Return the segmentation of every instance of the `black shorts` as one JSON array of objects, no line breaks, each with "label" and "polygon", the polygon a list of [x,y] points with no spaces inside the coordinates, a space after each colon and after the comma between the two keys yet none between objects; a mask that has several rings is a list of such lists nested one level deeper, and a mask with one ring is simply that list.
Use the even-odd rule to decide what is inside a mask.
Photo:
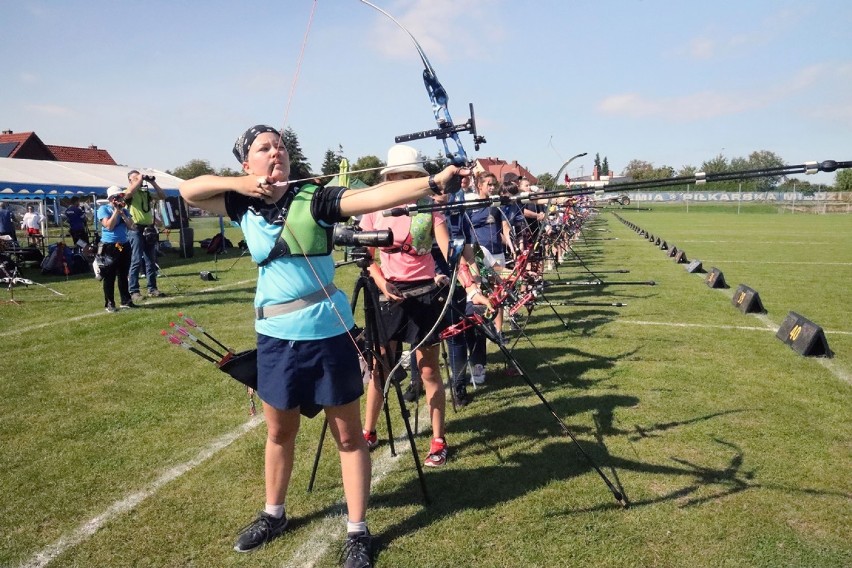
[{"label": "black shorts", "polygon": [[[415,297],[407,298],[400,302],[380,302],[380,317],[384,334],[382,338],[383,342],[394,341],[415,345],[421,342],[438,320],[447,298],[448,287],[439,287],[429,292]],[[433,281],[431,279],[411,282],[392,282],[402,294],[409,289],[421,287]],[[446,327],[446,323],[442,321],[424,344],[428,346],[440,343],[439,334]]]}]

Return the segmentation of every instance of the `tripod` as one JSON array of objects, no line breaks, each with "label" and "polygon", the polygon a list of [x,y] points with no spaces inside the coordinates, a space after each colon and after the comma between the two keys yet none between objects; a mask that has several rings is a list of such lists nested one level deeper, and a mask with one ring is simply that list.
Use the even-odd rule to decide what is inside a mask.
[{"label": "tripod", "polygon": [[[386,347],[384,339],[385,335],[381,320],[377,315],[379,290],[367,271],[373,260],[364,247],[356,247],[349,255],[356,260],[345,263],[355,262],[361,271],[354,287],[351,303],[353,313],[356,307],[359,295],[364,292],[363,306],[365,318],[365,328],[363,332],[364,344],[363,352],[369,375],[380,382],[379,387],[384,391],[385,381],[390,380],[395,392],[421,487],[424,503],[429,504],[425,478],[419,458],[409,418],[410,414],[405,402],[399,379],[386,376],[391,367],[388,362],[386,354],[390,352]],[[327,419],[323,424],[318,444],[308,487],[308,492],[312,491],[328,424]],[[388,401],[386,397],[383,406],[387,427],[391,455],[396,456]],[[373,371],[378,363],[378,373],[374,375]]]}]

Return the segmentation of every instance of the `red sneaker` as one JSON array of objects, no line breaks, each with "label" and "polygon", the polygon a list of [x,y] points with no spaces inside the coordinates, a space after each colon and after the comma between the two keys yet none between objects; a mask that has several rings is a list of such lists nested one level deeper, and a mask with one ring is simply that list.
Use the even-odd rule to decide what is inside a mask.
[{"label": "red sneaker", "polygon": [[424,464],[429,467],[440,467],[446,464],[448,455],[448,446],[444,438],[434,438],[431,442],[429,455],[427,457]]}]

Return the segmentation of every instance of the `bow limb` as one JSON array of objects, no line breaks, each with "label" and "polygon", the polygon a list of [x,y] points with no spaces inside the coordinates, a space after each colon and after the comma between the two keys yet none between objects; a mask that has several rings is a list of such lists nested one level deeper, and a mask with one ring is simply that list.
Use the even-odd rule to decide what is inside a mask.
[{"label": "bow limb", "polygon": [[[470,131],[474,139],[475,147],[478,151],[480,144],[485,142],[484,137],[477,135],[472,103],[470,107],[471,118],[465,123],[460,125],[455,125],[448,109],[448,102],[449,98],[446,90],[438,79],[434,69],[420,44],[409,30],[391,14],[368,0],[359,0],[364,4],[374,9],[389,19],[404,32],[408,35],[415,47],[424,67],[423,74],[423,81],[431,102],[433,112],[438,128],[434,129],[396,137],[397,143],[419,139],[435,137],[442,140],[445,154],[452,164],[461,167],[468,164],[469,160],[458,133],[465,131]],[[453,140],[455,149],[451,150],[447,140]]]}]

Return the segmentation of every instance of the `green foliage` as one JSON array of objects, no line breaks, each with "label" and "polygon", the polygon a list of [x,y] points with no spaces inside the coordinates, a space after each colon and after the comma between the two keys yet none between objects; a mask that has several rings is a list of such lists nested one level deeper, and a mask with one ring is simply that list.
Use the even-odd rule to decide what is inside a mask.
[{"label": "green foliage", "polygon": [[290,169],[291,167],[290,178],[292,180],[309,178],[312,176],[311,167],[306,158],[302,150],[296,132],[289,126],[283,133],[282,142],[287,149],[290,159]]},{"label": "green foliage", "polygon": [[215,174],[216,172],[211,166],[209,161],[200,159],[192,159],[184,165],[176,168],[173,170],[167,170],[168,173],[182,179],[187,180],[203,175]]},{"label": "green foliage", "polygon": [[844,169],[837,172],[835,180],[834,191],[847,192],[852,190],[852,169]]},{"label": "green foliage", "polygon": [[430,159],[426,156],[426,162],[423,164],[425,169],[431,174],[436,174],[443,170],[450,163],[441,151],[435,158]]},{"label": "green foliage", "polygon": [[673,176],[675,170],[668,166],[656,167],[650,162],[639,160],[630,160],[624,170],[623,175],[630,177],[638,181],[662,179],[667,179]]},{"label": "green foliage", "polygon": [[605,156],[602,162],[600,171],[602,176],[603,175],[609,175],[610,167],[609,168],[608,158]]},{"label": "green foliage", "polygon": [[351,166],[350,171],[357,170],[370,169],[370,171],[361,172],[352,174],[352,177],[360,180],[368,185],[376,185],[381,179],[379,169],[386,164],[377,157],[372,155],[359,157],[353,166]]},{"label": "green foliage", "polygon": [[326,150],[323,163],[321,170],[321,173],[325,175],[333,175],[339,173],[341,161],[344,159],[343,149],[342,145],[338,145],[338,150],[334,151],[330,148]]},{"label": "green foliage", "polygon": [[543,173],[537,176],[538,184],[537,182],[538,187],[548,191],[554,190],[557,186],[557,182],[552,174],[548,173]]}]

